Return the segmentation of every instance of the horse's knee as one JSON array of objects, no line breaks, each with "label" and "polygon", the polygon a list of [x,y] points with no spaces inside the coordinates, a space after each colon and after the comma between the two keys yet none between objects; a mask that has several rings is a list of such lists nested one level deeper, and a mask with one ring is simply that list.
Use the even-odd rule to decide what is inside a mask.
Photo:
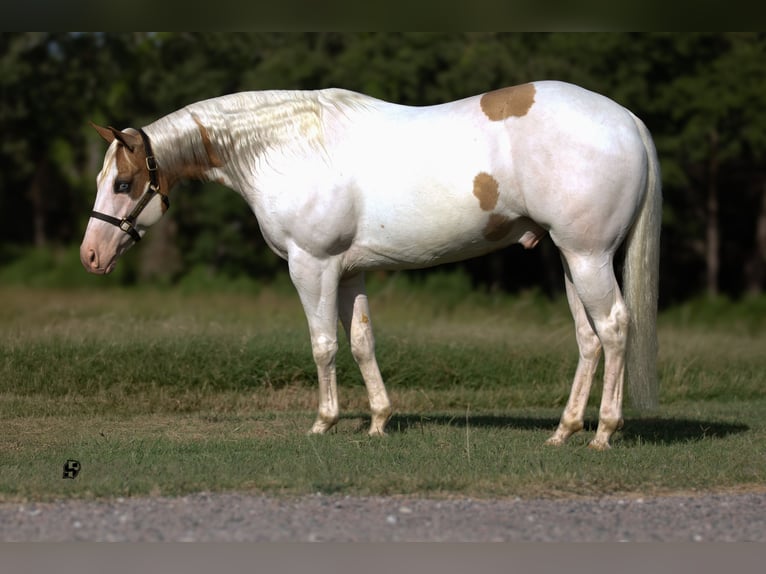
[{"label": "horse's knee", "polygon": [[358,364],[363,364],[375,359],[374,345],[368,341],[364,341],[352,346],[351,349],[352,355]]},{"label": "horse's knee", "polygon": [[351,353],[357,363],[362,364],[374,359],[375,355],[375,343],[372,331],[368,324],[352,329],[350,340]]},{"label": "horse's knee", "polygon": [[337,340],[324,336],[320,336],[312,341],[312,352],[315,363],[319,367],[327,367],[333,363],[337,354],[338,346]]}]

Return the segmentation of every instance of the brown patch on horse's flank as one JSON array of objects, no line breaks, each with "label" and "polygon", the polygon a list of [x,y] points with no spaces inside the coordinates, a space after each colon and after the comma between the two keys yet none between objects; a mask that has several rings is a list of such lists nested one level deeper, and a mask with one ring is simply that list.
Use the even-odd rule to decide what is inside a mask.
[{"label": "brown patch on horse's flank", "polygon": [[500,121],[512,117],[521,117],[527,114],[534,103],[536,91],[534,84],[529,83],[523,85],[505,88],[486,93],[481,98],[480,102],[482,110],[487,117],[493,121]]},{"label": "brown patch on horse's flank", "polygon": [[492,176],[484,172],[480,172],[474,179],[473,184],[473,194],[478,198],[481,209],[485,211],[491,211],[497,204],[499,193],[498,191],[499,185],[496,179]]},{"label": "brown patch on horse's flank", "polygon": [[483,234],[486,239],[490,241],[500,241],[510,233],[513,227],[513,222],[514,221],[503,215],[497,214],[491,214],[483,231]]},{"label": "brown patch on horse's flank", "polygon": [[212,167],[222,167],[224,163],[215,148],[211,140],[207,129],[197,116],[192,113],[192,117],[198,127],[208,158],[209,165]]},{"label": "brown patch on horse's flank", "polygon": [[367,315],[363,313],[361,317],[361,322],[365,324],[369,323],[369,319]]}]

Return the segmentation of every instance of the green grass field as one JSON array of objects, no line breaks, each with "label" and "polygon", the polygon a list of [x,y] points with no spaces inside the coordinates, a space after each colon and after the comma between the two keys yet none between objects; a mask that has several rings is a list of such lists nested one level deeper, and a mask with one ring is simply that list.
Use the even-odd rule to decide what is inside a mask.
[{"label": "green grass field", "polygon": [[[117,496],[237,490],[282,494],[324,493],[447,496],[565,496],[762,488],[766,480],[766,306],[762,298],[745,303],[695,302],[663,312],[660,321],[661,408],[652,414],[626,410],[626,427],[615,435],[610,452],[593,452],[585,447],[595,428],[600,387],[594,386],[587,418],[589,427],[560,449],[542,445],[555,427],[567,397],[577,355],[571,319],[564,301],[551,302],[536,296],[495,297],[403,286],[392,280],[372,288],[371,301],[380,365],[395,407],[387,438],[369,438],[366,394],[344,339],[337,359],[342,420],[328,436],[305,436],[316,411],[315,374],[304,319],[296,295],[288,289],[263,289],[254,295],[186,293],[179,289],[122,290],[113,287],[69,290],[2,288],[0,312],[0,500]],[[78,459],[82,470],[75,480],[61,478],[66,460]]]}]

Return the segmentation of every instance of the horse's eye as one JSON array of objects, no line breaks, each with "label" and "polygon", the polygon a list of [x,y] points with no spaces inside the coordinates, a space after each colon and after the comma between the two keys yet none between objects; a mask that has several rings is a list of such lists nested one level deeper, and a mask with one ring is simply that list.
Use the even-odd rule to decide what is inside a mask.
[{"label": "horse's eye", "polygon": [[125,193],[129,192],[130,188],[130,182],[122,181],[115,181],[114,186],[114,193]]}]

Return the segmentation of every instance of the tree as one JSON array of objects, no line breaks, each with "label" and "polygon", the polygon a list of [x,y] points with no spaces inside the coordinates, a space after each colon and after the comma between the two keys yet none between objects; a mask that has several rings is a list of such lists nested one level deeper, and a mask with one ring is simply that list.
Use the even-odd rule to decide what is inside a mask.
[{"label": "tree", "polygon": [[[753,34],[367,33],[258,33],[221,33],[17,33],[0,35],[0,219],[4,244],[41,245],[79,242],[93,198],[95,178],[105,147],[88,125],[88,120],[124,127],[139,127],[191,102],[240,90],[346,87],[405,104],[424,105],[452,100],[507,85],[542,79],[566,80],[604,94],[637,113],[652,130],[662,163],[664,196],[661,299],[668,303],[700,292],[761,293],[766,285],[766,73],[766,34]],[[270,253],[242,199],[215,184],[187,183],[174,196],[167,226],[149,235],[138,251],[143,268],[168,269],[152,242],[179,245],[171,280],[204,266],[210,273],[273,275],[281,265]],[[553,245],[544,243],[532,253],[512,248],[457,265],[469,272],[475,283],[503,291],[543,284],[549,292],[561,287],[560,266]]]},{"label": "tree", "polygon": [[87,34],[42,33],[0,34],[0,125],[4,136],[0,145],[0,185],[3,189],[1,215],[5,238],[18,242],[31,242],[38,246],[45,246],[52,240],[70,241],[75,236],[78,206],[75,191],[86,175],[87,151],[83,119],[92,108],[98,91],[102,85],[105,62],[101,36]]},{"label": "tree", "polygon": [[[683,37],[685,41],[675,43],[682,55],[676,62],[686,62],[688,67],[664,85],[661,95],[661,103],[668,126],[660,140],[660,148],[674,164],[669,168],[671,186],[683,187],[688,198],[686,205],[697,213],[698,221],[704,225],[704,240],[695,244],[696,251],[705,257],[705,290],[711,296],[719,293],[723,253],[728,253],[739,262],[727,271],[742,280],[742,269],[747,267],[741,245],[734,249],[723,242],[722,231],[736,235],[739,228],[756,228],[754,215],[759,213],[763,203],[757,199],[763,191],[764,166],[763,161],[766,150],[766,92],[764,88],[764,58],[766,54],[766,37],[762,34],[698,34]],[[762,260],[764,253],[756,249],[751,257]],[[725,193],[725,206],[721,206],[721,196]]]}]

